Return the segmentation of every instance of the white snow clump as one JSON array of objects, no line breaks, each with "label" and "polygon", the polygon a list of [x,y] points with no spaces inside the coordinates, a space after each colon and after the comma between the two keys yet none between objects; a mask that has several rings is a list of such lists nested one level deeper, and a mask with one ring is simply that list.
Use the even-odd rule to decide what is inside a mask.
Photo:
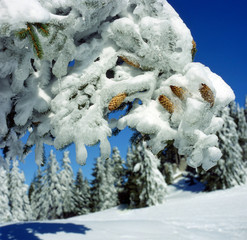
[{"label": "white snow clump", "polygon": [[[0,104],[5,104],[0,117],[2,138],[7,132],[5,117],[11,110],[10,101],[16,101],[14,120],[19,132],[23,131],[18,126],[33,128],[28,145],[39,143],[39,147],[37,151],[41,153],[42,143],[54,144],[56,148],[62,148],[74,142],[76,146],[77,161],[83,165],[87,157],[86,145],[93,145],[99,142],[103,159],[110,155],[110,146],[108,139],[112,133],[112,128],[124,129],[127,125],[150,137],[148,144],[155,154],[164,149],[168,140],[172,140],[181,154],[187,156],[188,164],[194,167],[201,166],[205,169],[209,169],[220,159],[221,155],[215,133],[222,125],[221,119],[216,117],[217,111],[223,108],[234,99],[234,94],[230,87],[218,76],[210,71],[210,69],[199,63],[192,62],[193,39],[189,30],[171,6],[164,0],[106,0],[102,1],[88,0],[75,1],[63,0],[50,1],[44,0],[32,0],[31,4],[39,13],[36,20],[28,9],[23,7],[27,1],[22,1],[22,14],[16,15],[11,3],[15,0],[7,1],[1,0],[10,16],[0,14],[0,67],[0,79],[6,89],[5,94],[0,89]],[[43,22],[49,23],[49,37],[40,37],[44,52],[43,60],[37,59],[27,40],[15,40],[13,51],[6,42],[7,34],[2,25],[6,18],[13,29],[16,21]],[[120,101],[114,98],[123,92],[126,96],[122,101],[132,107],[121,119],[108,120],[108,106],[111,101]],[[173,107],[170,112],[158,101],[161,95],[166,96]],[[171,85],[183,89],[183,98],[179,98],[172,90]],[[13,58],[13,54],[22,55],[23,63]],[[76,64],[72,67],[68,67],[68,63],[74,59]],[[211,96],[211,101],[203,95],[202,90]],[[11,62],[8,66],[3,62]]]}]

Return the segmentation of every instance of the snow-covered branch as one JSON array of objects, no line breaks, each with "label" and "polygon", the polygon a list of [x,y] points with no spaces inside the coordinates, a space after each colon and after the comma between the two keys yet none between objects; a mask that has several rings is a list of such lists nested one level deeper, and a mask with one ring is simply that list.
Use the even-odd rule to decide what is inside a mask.
[{"label": "snow-covered branch", "polygon": [[[114,128],[124,129],[127,125],[150,136],[149,145],[154,154],[165,148],[167,140],[173,140],[180,153],[188,157],[188,164],[194,167],[202,165],[204,169],[209,169],[220,159],[221,155],[215,133],[222,126],[222,119],[214,117],[218,110],[222,109],[234,99],[234,94],[229,86],[217,75],[211,72],[210,69],[199,63],[191,62],[195,51],[195,45],[189,30],[171,6],[164,0],[106,0],[102,1],[88,0],[75,1],[65,0],[48,1],[44,0],[21,1],[13,0],[0,0],[2,4],[0,18],[0,79],[1,83],[0,96],[1,111],[0,116],[0,146],[8,153],[6,158],[13,158],[18,151],[11,150],[10,139],[13,134],[19,138],[29,130],[30,136],[24,150],[36,143],[36,160],[40,164],[44,143],[53,144],[58,149],[72,143],[76,144],[77,163],[84,164],[87,157],[85,145],[93,145],[100,142],[102,159],[110,155],[110,145],[108,140]],[[49,25],[49,35],[45,37],[38,33],[38,29],[34,28],[43,50],[43,58],[39,60],[31,38],[18,39],[15,34],[28,24],[43,23]],[[122,103],[132,103],[132,109],[122,118],[109,121],[108,116],[112,109],[116,108]],[[68,64],[73,60],[74,65]],[[109,106],[114,101],[113,105]]]}]

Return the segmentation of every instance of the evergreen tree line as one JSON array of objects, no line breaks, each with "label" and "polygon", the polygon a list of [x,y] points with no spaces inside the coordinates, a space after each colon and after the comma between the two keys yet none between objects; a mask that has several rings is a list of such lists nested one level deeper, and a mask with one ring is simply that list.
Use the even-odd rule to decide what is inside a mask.
[{"label": "evergreen tree line", "polygon": [[25,177],[23,172],[20,172],[17,160],[13,160],[9,170],[4,168],[3,166],[0,166],[0,183],[1,181],[0,190],[0,223],[10,221],[26,221],[32,219],[32,212],[29,201],[27,193],[28,187],[25,183]]},{"label": "evergreen tree line", "polygon": [[83,178],[81,169],[79,169],[75,179],[74,178],[73,171],[70,164],[69,152],[65,150],[62,162],[62,168],[60,168],[55,155],[51,150],[49,157],[49,159],[43,167],[39,167],[35,176],[29,187],[25,183],[25,177],[23,172],[19,169],[17,160],[12,161],[11,169],[5,169],[4,167],[0,167],[0,179],[1,183],[0,190],[0,222],[15,221],[44,220],[48,219],[67,218],[72,216],[81,215],[89,212],[90,196],[90,189],[88,181]]},{"label": "evergreen tree line", "polygon": [[247,174],[246,172],[247,164],[247,112],[246,108],[241,108],[234,103],[220,112],[219,115],[224,121],[222,129],[218,132],[219,144],[222,154],[221,159],[216,166],[206,172],[198,168],[197,171],[186,165],[186,156],[180,156],[178,150],[173,146],[172,142],[168,143],[166,149],[157,155],[153,155],[146,142],[148,137],[136,133],[132,139],[132,144],[127,153],[126,160],[122,159],[119,151],[117,147],[113,148],[111,158],[104,160],[99,157],[95,162],[92,175],[93,179],[90,184],[83,176],[80,168],[74,180],[73,171],[70,165],[69,152],[64,152],[61,170],[52,150],[48,160],[42,168],[39,168],[29,188],[27,198],[27,187],[24,183],[25,179],[23,174],[18,168],[18,161],[13,161],[9,172],[2,167],[0,169],[0,177],[2,184],[0,187],[0,222],[11,221],[40,220],[61,218],[65,218],[103,210],[123,204],[125,204],[131,208],[145,207],[159,204],[163,202],[166,194],[166,186],[173,183],[182,174],[190,177],[191,182],[200,181],[205,184],[205,190],[209,191],[228,188],[245,183]]},{"label": "evergreen tree line", "polygon": [[25,177],[18,167],[18,161],[13,161],[13,167],[8,171],[3,168],[0,169],[0,176],[2,184],[0,188],[0,222],[55,219],[65,218],[103,210],[122,204],[129,204],[131,208],[155,205],[163,202],[166,191],[166,184],[164,178],[158,169],[159,161],[147,147],[144,141],[137,145],[132,145],[127,154],[127,161],[121,158],[120,153],[117,147],[113,148],[112,157],[103,161],[100,157],[96,159],[92,175],[94,177],[90,185],[87,179],[83,178],[81,169],[79,169],[74,180],[73,171],[70,164],[69,152],[64,152],[61,170],[57,161],[55,154],[51,151],[48,160],[43,167],[39,167],[27,193],[27,185],[25,185]]}]

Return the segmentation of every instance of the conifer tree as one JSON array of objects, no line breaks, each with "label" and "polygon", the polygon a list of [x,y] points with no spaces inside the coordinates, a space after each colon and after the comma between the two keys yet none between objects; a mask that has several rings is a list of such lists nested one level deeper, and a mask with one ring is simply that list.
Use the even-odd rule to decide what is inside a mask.
[{"label": "conifer tree", "polygon": [[28,189],[28,197],[30,204],[31,202],[31,196],[34,190],[34,178],[30,185]]},{"label": "conifer tree", "polygon": [[138,172],[134,171],[136,165],[140,163],[142,160],[140,155],[135,145],[132,145],[130,150],[130,147],[127,154],[127,166],[128,172],[127,177],[128,175],[128,180],[126,184],[125,189],[127,189],[127,193],[129,200],[129,206],[132,208],[138,207],[140,204],[140,202],[139,197],[142,183],[140,181],[140,172]]},{"label": "conifer tree", "polygon": [[244,111],[244,109],[238,106],[237,109],[237,117],[236,115],[237,121],[237,131],[239,140],[239,144],[242,149],[242,158],[245,163],[245,166],[247,166],[247,123]]},{"label": "conifer tree", "polygon": [[165,162],[164,164],[163,162],[162,171],[163,169],[162,174],[164,176],[165,180],[168,185],[172,184],[174,181],[174,172],[172,163],[168,162]]},{"label": "conifer tree", "polygon": [[49,160],[47,163],[46,169],[44,170],[43,185],[43,189],[41,193],[41,199],[43,199],[43,201],[41,205],[41,214],[40,219],[52,219],[61,218],[62,216],[62,205],[63,201],[62,196],[62,188],[61,186],[58,171],[59,173],[59,166],[55,156],[52,150],[51,150],[49,158]]},{"label": "conifer tree", "polygon": [[115,179],[114,183],[115,185],[118,196],[119,201],[118,202],[118,203],[121,202],[121,196],[123,192],[123,190],[125,179],[126,170],[124,169],[124,165],[125,161],[121,158],[120,153],[117,147],[114,147],[112,151],[112,156],[113,168],[113,175]]},{"label": "conifer tree", "polygon": [[10,206],[12,217],[12,221],[24,221],[31,220],[32,218],[32,213],[27,193],[27,186],[25,183],[25,177],[23,172],[21,172],[18,166],[18,162],[17,160],[13,160],[12,165],[9,176],[9,198]]},{"label": "conifer tree", "polygon": [[12,218],[9,203],[9,197],[8,180],[8,175],[6,170],[1,166],[0,167],[0,205],[0,223],[11,221]]},{"label": "conifer tree", "polygon": [[90,193],[90,187],[88,181],[83,179],[83,176],[81,168],[80,168],[77,173],[75,181],[74,190],[74,199],[75,203],[74,214],[76,215],[80,215],[87,214],[89,211],[90,213],[90,202],[91,198]]},{"label": "conifer tree", "polygon": [[237,105],[235,101],[231,101],[233,102],[230,102],[229,107],[229,114],[233,119],[236,124],[237,124]]},{"label": "conifer tree", "polygon": [[143,207],[150,206],[162,203],[164,199],[166,192],[166,184],[164,178],[158,169],[159,161],[157,157],[153,155],[151,151],[147,147],[146,142],[142,142],[136,146],[137,147],[132,146],[132,153],[127,155],[128,166],[131,170],[128,180],[127,187],[129,188],[130,206],[131,208],[139,207]]},{"label": "conifer tree", "polygon": [[132,194],[132,199],[135,198],[137,202],[138,197],[134,197],[134,196],[138,196],[138,188],[136,184],[135,179],[137,174],[133,172],[134,167],[137,162],[136,159],[134,143],[132,143],[131,147],[128,148],[128,150],[126,158],[126,174],[127,182],[125,183],[124,190],[125,196],[125,200],[128,205],[132,205],[130,203],[131,197],[130,197]]},{"label": "conifer tree", "polygon": [[247,121],[247,96],[246,94],[245,101],[245,109],[244,109],[246,121]]},{"label": "conifer tree", "polygon": [[70,164],[71,162],[69,158],[69,152],[65,150],[63,160],[63,166],[62,164],[63,169],[61,170],[59,178],[61,186],[61,191],[62,189],[61,195],[63,203],[62,206],[62,217],[64,218],[71,217],[73,214],[74,209],[75,205],[73,195],[74,180],[73,179],[73,171]]},{"label": "conifer tree", "polygon": [[37,173],[32,182],[33,190],[30,196],[30,201],[33,214],[34,219],[36,219],[37,220],[42,218],[41,216],[43,215],[42,210],[42,205],[45,200],[46,202],[46,199],[42,199],[43,182],[43,178],[42,173],[40,167],[39,167],[37,171]]},{"label": "conifer tree", "polygon": [[222,152],[222,156],[221,159],[215,167],[206,172],[202,171],[202,180],[205,184],[205,190],[210,191],[220,189],[224,189],[239,185],[245,182],[246,178],[246,171],[243,164],[242,157],[242,150],[239,144],[239,140],[237,131],[237,127],[233,119],[230,115],[230,110],[227,106],[220,114],[224,121],[223,127],[218,133],[219,142],[219,146]]},{"label": "conifer tree", "polygon": [[93,170],[93,173],[94,179],[92,182],[92,189],[91,187],[92,195],[92,210],[95,211],[99,211],[104,210],[117,205],[117,192],[114,184],[113,169],[111,159],[107,159],[103,162],[101,158],[97,158],[97,161]]},{"label": "conifer tree", "polygon": [[117,176],[114,171],[115,170],[115,166],[111,158],[109,158],[105,160],[105,173],[107,190],[104,201],[104,207],[102,208],[106,209],[117,206],[119,202],[118,199],[118,192],[116,186],[117,180],[116,178]]},{"label": "conifer tree", "polygon": [[[234,121],[236,124],[237,131],[239,139],[239,144],[242,149],[242,158],[245,163],[247,159],[247,120],[246,109],[242,108],[234,101],[230,103],[230,115],[234,120]],[[245,164],[246,166],[246,163]]]},{"label": "conifer tree", "polygon": [[168,143],[165,149],[158,154],[158,157],[160,161],[159,168],[160,171],[164,177],[167,184],[172,184],[174,180],[174,175],[177,170],[178,169],[181,162],[181,158],[178,153],[177,149],[173,146],[173,142],[168,142]]},{"label": "conifer tree", "polygon": [[83,200],[84,206],[82,210],[81,208],[81,212],[83,211],[85,214],[89,212],[91,212],[90,203],[91,205],[91,192],[90,192],[91,190],[89,182],[86,178],[84,180],[82,192],[84,197],[84,202]]},{"label": "conifer tree", "polygon": [[107,193],[107,188],[106,183],[107,183],[105,175],[105,171],[104,164],[101,158],[99,156],[96,161],[95,165],[93,169],[93,173],[92,174],[94,178],[91,184],[92,184],[91,192],[92,200],[92,211],[98,211],[103,210],[103,205],[104,197]]}]

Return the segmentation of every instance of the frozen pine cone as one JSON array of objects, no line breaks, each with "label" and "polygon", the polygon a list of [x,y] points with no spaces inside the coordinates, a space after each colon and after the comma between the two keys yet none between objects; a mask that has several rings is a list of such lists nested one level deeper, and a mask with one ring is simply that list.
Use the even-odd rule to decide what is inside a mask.
[{"label": "frozen pine cone", "polygon": [[158,99],[160,103],[168,112],[172,114],[174,111],[174,105],[169,98],[164,95],[160,95]]},{"label": "frozen pine cone", "polygon": [[192,60],[193,60],[197,51],[196,44],[196,43],[193,39],[192,42],[192,47],[193,45],[191,52],[192,56]]},{"label": "frozen pine cone", "polygon": [[127,94],[125,93],[121,93],[112,98],[108,106],[108,109],[111,111],[116,110],[122,103],[127,96]]},{"label": "frozen pine cone", "polygon": [[214,103],[214,95],[212,91],[207,85],[202,83],[201,85],[203,86],[199,89],[199,90],[203,99],[209,103],[210,103],[210,106],[213,107]]},{"label": "frozen pine cone", "polygon": [[139,68],[140,68],[140,64],[138,62],[131,60],[124,56],[120,56],[121,59],[128,64],[134,67]]},{"label": "frozen pine cone", "polygon": [[183,88],[171,85],[170,86],[170,87],[172,91],[179,99],[184,100],[186,92]]}]

